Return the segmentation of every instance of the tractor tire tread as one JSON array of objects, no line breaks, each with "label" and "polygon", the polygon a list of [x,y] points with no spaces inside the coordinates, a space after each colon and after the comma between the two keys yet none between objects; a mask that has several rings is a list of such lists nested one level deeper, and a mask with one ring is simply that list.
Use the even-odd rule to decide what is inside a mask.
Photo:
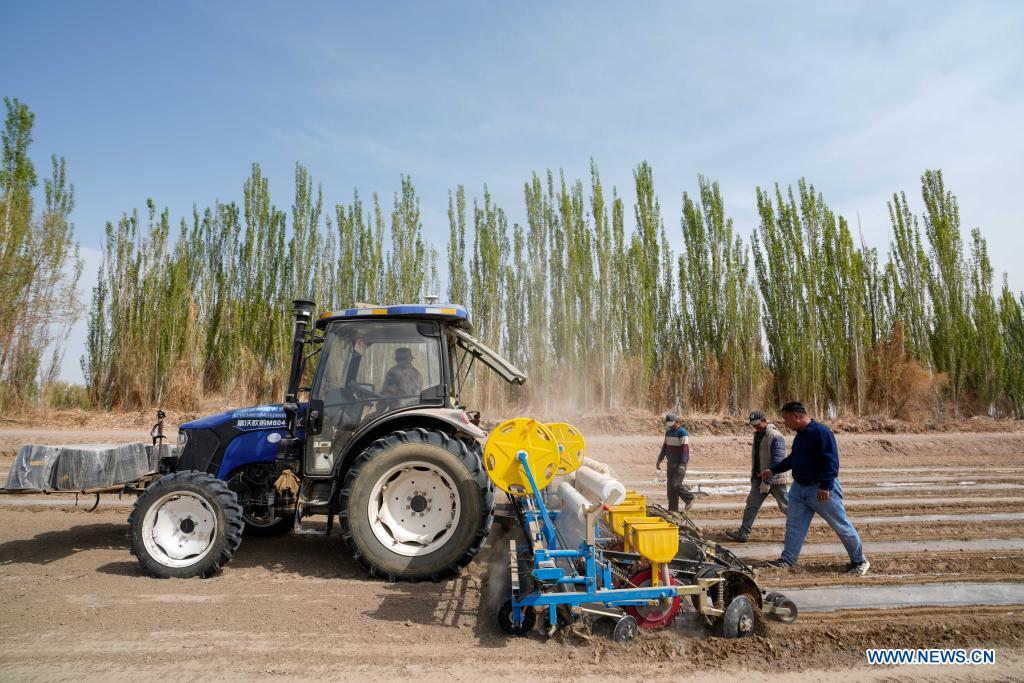
[{"label": "tractor tire tread", "polygon": [[[471,445],[461,439],[453,438],[441,431],[417,427],[411,429],[394,431],[372,442],[356,459],[345,475],[344,480],[339,489],[338,516],[342,539],[351,551],[355,559],[365,566],[371,576],[384,579],[390,582],[403,581],[415,583],[424,580],[439,582],[456,575],[478,555],[489,535],[493,520],[494,487],[481,466],[482,450],[476,441]],[[472,543],[458,559],[448,564],[444,569],[419,575],[399,576],[381,567],[363,554],[354,541],[351,522],[347,510],[352,491],[352,486],[362,470],[373,458],[396,445],[418,442],[438,446],[455,455],[468,470],[481,493],[481,517]]]},{"label": "tractor tire tread", "polygon": [[141,544],[141,533],[135,533],[141,525],[145,510],[145,504],[149,498],[159,496],[163,490],[177,483],[182,482],[205,489],[214,497],[222,509],[224,531],[222,544],[196,567],[193,575],[205,578],[213,576],[229,563],[240,546],[244,530],[243,511],[235,493],[229,489],[224,481],[204,472],[192,470],[187,470],[166,475],[147,487],[137,500],[128,519],[128,533],[132,554],[136,556],[144,572],[156,578],[188,578],[184,576],[172,576],[167,569],[148,556]]}]

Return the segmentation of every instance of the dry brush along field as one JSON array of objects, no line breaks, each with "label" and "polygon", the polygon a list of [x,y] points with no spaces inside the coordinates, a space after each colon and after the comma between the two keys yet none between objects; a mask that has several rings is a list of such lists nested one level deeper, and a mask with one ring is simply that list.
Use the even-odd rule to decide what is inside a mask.
[{"label": "dry brush along field", "polygon": [[[642,633],[634,643],[619,645],[599,634],[571,631],[554,638],[507,639],[494,624],[494,606],[505,565],[503,532],[496,526],[484,554],[456,579],[440,583],[386,583],[368,577],[337,536],[294,533],[281,539],[248,537],[232,562],[214,579],[158,580],[142,575],[128,550],[126,519],[133,499],[108,497],[91,513],[92,498],[21,496],[0,498],[0,676],[3,680],[215,677],[236,680],[268,676],[287,678],[439,678],[465,680],[526,678],[694,678],[710,673],[727,677],[761,676],[812,681],[823,676],[858,679],[918,676],[1005,680],[1024,677],[1024,434],[1017,432],[840,435],[841,476],[850,515],[861,534],[873,566],[869,576],[853,580],[842,573],[846,560],[835,536],[818,520],[812,527],[799,568],[791,571],[758,570],[762,589],[784,589],[802,609],[796,624],[768,623],[765,635],[730,641],[704,636],[684,614],[670,630]],[[783,519],[771,499],[764,506],[748,545],[729,542],[723,532],[738,525],[747,488],[749,439],[740,435],[701,435],[695,430],[687,482],[700,492],[692,516],[705,532],[751,561],[776,557],[783,537]],[[664,501],[664,484],[654,469],[660,436],[590,436],[589,453],[612,466],[624,484]],[[870,647],[992,647],[998,652],[994,667],[870,667],[863,652]],[[5,477],[17,447],[25,443],[125,442],[145,439],[145,429],[52,428],[0,430],[0,477]]]}]

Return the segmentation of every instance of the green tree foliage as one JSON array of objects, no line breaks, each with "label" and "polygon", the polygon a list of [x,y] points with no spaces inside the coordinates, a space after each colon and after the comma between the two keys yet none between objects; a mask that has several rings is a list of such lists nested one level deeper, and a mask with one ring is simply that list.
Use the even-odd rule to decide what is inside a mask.
[{"label": "green tree foliage", "polygon": [[46,386],[55,380],[63,358],[62,345],[80,312],[76,289],[83,268],[70,219],[74,204],[73,187],[66,181],[66,166],[63,158],[51,157],[52,175],[44,180],[44,205],[37,213],[33,193],[39,181],[29,154],[34,116],[26,104],[5,97],[6,118],[2,138],[3,155],[0,167],[0,287],[4,291],[0,301],[0,410],[13,410],[41,400]]},{"label": "green tree foliage", "polygon": [[422,229],[419,200],[410,176],[401,176],[401,193],[396,193],[391,220],[391,235],[392,247],[387,259],[384,301],[390,303],[420,301],[424,295],[429,273],[429,254],[421,235]]},{"label": "green tree foliage", "polygon": [[[748,247],[728,215],[718,184],[700,175],[695,195],[683,192],[679,234],[667,234],[650,164],[634,167],[631,200],[603,187],[600,171],[592,159],[586,181],[548,170],[524,183],[525,223],[514,225],[487,189],[470,203],[462,185],[449,194],[449,234],[444,258],[424,239],[419,197],[411,177],[402,176],[388,216],[375,193],[367,205],[358,191],[325,215],[323,192],[303,166],[296,164],[290,213],[274,204],[268,180],[256,164],[243,184],[241,201],[196,208],[174,228],[169,214],[152,201],[108,224],[88,315],[87,350],[82,362],[90,404],[108,408],[139,408],[168,403],[191,408],[207,393],[260,401],[281,395],[288,363],[290,298],[312,295],[324,308],[417,301],[440,292],[470,307],[478,336],[528,372],[532,382],[512,392],[479,372],[471,399],[484,408],[507,409],[512,401],[550,414],[567,410],[635,406],[736,412],[798,397],[820,413],[906,412],[910,407],[1024,417],[1024,298],[1004,284],[997,298],[986,241],[977,227],[963,246],[958,203],[939,170],[924,172],[919,215],[901,191],[890,200],[891,238],[884,264],[809,182],[755,192],[759,220]],[[37,173],[28,155],[34,117],[24,104],[8,98],[0,170],[0,283],[7,294],[0,303],[0,408],[8,410],[42,398],[52,384],[55,404],[80,404],[84,396],[54,382],[61,360],[61,343],[80,311],[74,291],[82,268],[69,220],[75,201],[63,159],[54,157],[36,210]],[[625,202],[633,201],[632,223],[627,222]]]},{"label": "green tree foliage", "polygon": [[768,348],[768,365],[774,376],[776,400],[789,400],[800,396],[818,412],[865,411],[868,392],[869,355],[880,342],[883,329],[888,329],[882,303],[884,294],[875,251],[856,244],[845,218],[835,215],[812,185],[801,179],[795,192],[790,186],[785,194],[776,185],[774,202],[769,194],[758,189],[760,225],[754,237],[757,278],[763,301],[763,318]]},{"label": "green tree foliage", "polygon": [[756,400],[753,383],[761,369],[760,330],[757,298],[750,277],[749,254],[740,237],[734,234],[732,219],[727,217],[718,184],[700,176],[698,180],[699,194],[696,200],[684,192],[681,224],[684,249],[679,259],[679,280],[684,338],[692,365],[691,394],[694,405],[706,411],[737,410],[738,406],[749,406]]},{"label": "green tree foliage", "polygon": [[465,207],[465,189],[460,185],[457,189],[455,194],[449,193],[449,203],[448,212],[450,228],[447,257],[448,265],[448,301],[453,302],[463,302],[468,301],[468,283],[466,273],[466,230]]},{"label": "green tree foliage", "polygon": [[917,218],[911,211],[905,193],[895,194],[888,205],[892,229],[892,238],[886,276],[888,288],[888,314],[892,319],[901,321],[905,332],[904,338],[909,356],[931,366],[929,332],[931,315],[929,293],[927,284],[930,278],[928,258],[923,246]]},{"label": "green tree foliage", "polygon": [[989,260],[986,243],[978,228],[971,230],[970,284],[971,320],[975,342],[970,349],[968,376],[969,390],[979,403],[979,408],[992,415],[996,412],[996,404],[1004,388],[1005,370],[1003,361],[1004,341],[1001,337],[999,312],[992,288],[994,271]]},{"label": "green tree foliage", "polygon": [[1013,414],[1019,419],[1024,418],[1024,293],[1017,298],[1009,288],[1004,275],[1004,282],[999,302],[1000,331],[1004,343],[1005,395]]},{"label": "green tree foliage", "polygon": [[926,171],[922,178],[922,195],[925,207],[923,220],[930,249],[928,288],[933,310],[933,322],[930,338],[933,361],[937,370],[948,374],[950,395],[954,408],[958,409],[966,381],[967,360],[973,340],[970,312],[967,306],[967,279],[960,230],[959,208],[955,196],[945,188],[941,171]]},{"label": "green tree foliage", "polygon": [[[469,400],[493,412],[518,402],[551,413],[571,407],[609,409],[629,405],[734,412],[798,397],[823,414],[881,411],[900,414],[942,395],[951,409],[1020,414],[1023,390],[1021,301],[1005,287],[997,301],[992,290],[993,272],[980,230],[972,231],[969,255],[962,251],[956,198],[944,188],[938,171],[923,176],[924,213],[918,218],[902,193],[889,204],[893,230],[887,263],[853,235],[845,218],[835,214],[810,182],[755,193],[760,220],[749,249],[729,218],[717,183],[699,176],[696,194],[683,193],[679,257],[667,236],[650,165],[634,168],[633,224],[627,225],[622,196],[604,189],[597,165],[591,161],[589,183],[549,171],[524,184],[525,225],[513,224],[485,186],[466,217],[468,199],[462,186],[448,195],[447,297],[469,305],[478,336],[528,372],[532,382],[522,390],[509,390],[487,373],[478,373]],[[268,181],[256,165],[243,185],[243,205],[219,204],[194,213],[172,240],[169,215],[150,202],[145,223],[136,212],[108,225],[103,264],[90,308],[88,350],[84,363],[92,402],[109,407],[138,407],[169,401],[193,405],[204,391],[266,399],[280,395],[288,357],[288,300],[302,291],[335,305],[416,301],[442,290],[439,252],[423,239],[418,196],[410,178],[403,176],[388,221],[375,194],[368,210],[356,191],[350,203],[336,205],[332,217],[321,217],[322,195],[303,167],[297,166],[291,216],[273,205]],[[69,203],[59,168],[48,205],[58,216]]]}]

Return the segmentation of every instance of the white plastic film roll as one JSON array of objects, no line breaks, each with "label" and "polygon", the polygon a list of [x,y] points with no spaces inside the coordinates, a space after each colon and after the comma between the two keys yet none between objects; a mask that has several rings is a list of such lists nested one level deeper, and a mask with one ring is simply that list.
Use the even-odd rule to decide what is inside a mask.
[{"label": "white plastic film roll", "polygon": [[591,503],[568,482],[564,481],[558,485],[558,495],[561,501],[561,512],[555,519],[555,526],[568,548],[574,549],[586,540],[586,510]]},{"label": "white plastic film roll", "polygon": [[600,473],[612,478],[615,478],[615,474],[611,467],[606,464],[599,461],[595,460],[588,455],[580,466],[583,467],[587,467]]},{"label": "white plastic film roll", "polygon": [[624,501],[626,493],[624,485],[616,479],[588,467],[582,467],[576,471],[575,488],[587,498],[592,500],[599,501],[607,505],[618,505]]},{"label": "white plastic film roll", "polygon": [[568,482],[563,482],[559,484],[558,493],[562,503],[561,515],[572,515],[581,520],[585,520],[586,516],[586,508],[590,507],[590,502],[581,492],[576,489]]}]

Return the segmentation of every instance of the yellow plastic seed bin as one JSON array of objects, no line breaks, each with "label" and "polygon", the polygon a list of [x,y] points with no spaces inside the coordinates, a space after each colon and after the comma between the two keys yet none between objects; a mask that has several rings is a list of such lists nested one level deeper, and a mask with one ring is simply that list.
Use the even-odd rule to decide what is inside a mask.
[{"label": "yellow plastic seed bin", "polygon": [[620,536],[624,535],[623,521],[625,517],[634,516],[646,516],[646,507],[635,503],[610,506],[607,515],[608,519],[608,523],[614,533]]},{"label": "yellow plastic seed bin", "polygon": [[636,543],[636,532],[641,529],[663,529],[670,528],[675,529],[678,535],[678,527],[660,518],[654,517],[638,518],[630,517],[625,519],[624,526],[624,550],[628,552],[639,552]]},{"label": "yellow plastic seed bin", "polygon": [[646,495],[631,491],[627,491],[623,504],[638,504],[642,506],[646,509],[647,502]]},{"label": "yellow plastic seed bin", "polygon": [[644,524],[633,526],[631,530],[631,545],[639,554],[654,563],[660,564],[669,562],[674,559],[678,551],[679,538],[677,526],[666,523],[662,525],[652,525]]},{"label": "yellow plastic seed bin", "polygon": [[631,544],[632,530],[636,527],[641,526],[662,525],[668,523],[664,520],[657,517],[651,517],[644,515],[623,517],[623,533],[624,551],[631,552]]}]

